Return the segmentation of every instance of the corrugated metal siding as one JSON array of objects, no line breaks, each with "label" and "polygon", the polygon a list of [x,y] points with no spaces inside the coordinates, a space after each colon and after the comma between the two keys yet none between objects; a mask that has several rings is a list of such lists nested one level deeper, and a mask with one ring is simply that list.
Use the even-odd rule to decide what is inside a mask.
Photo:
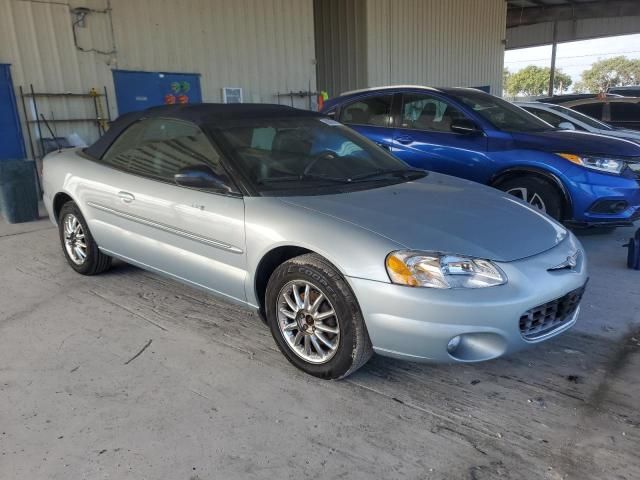
[{"label": "corrugated metal siding", "polygon": [[243,87],[245,102],[276,102],[276,92],[315,89],[316,83],[313,16],[312,0],[135,0],[113,0],[113,11],[116,40],[118,47],[118,68],[151,71],[193,72],[202,74],[203,97],[205,101],[222,101],[222,87]]},{"label": "corrugated metal siding", "polygon": [[[11,63],[15,87],[32,84],[37,91],[56,92],[87,92],[93,87],[100,89],[106,85],[111,98],[112,115],[116,114],[111,68],[137,70],[200,73],[204,101],[221,102],[223,86],[242,87],[245,102],[277,102],[276,92],[316,89],[316,79],[312,0],[111,0],[116,55],[79,52],[73,44],[70,7],[83,6],[98,10],[108,8],[107,0],[71,0],[68,5],[64,0],[0,0],[0,62]],[[78,28],[78,42],[85,49],[111,50],[113,42],[108,14],[92,13],[87,18],[86,28]],[[79,100],[43,100],[41,110],[48,118],[53,110],[58,117],[92,116],[90,103]],[[88,141],[93,141],[98,133],[95,127],[80,124],[68,125],[58,124],[58,134],[65,135],[75,130]],[[308,106],[308,100],[296,99],[296,106]]]},{"label": "corrugated metal siding", "polygon": [[[563,42],[588,39],[609,36],[640,33],[640,16],[631,16],[627,17],[619,17],[584,19],[573,21],[566,21],[558,22],[558,42]],[[549,44],[553,42],[553,22],[508,28],[506,34],[508,49],[514,49]]]},{"label": "corrugated metal siding", "polygon": [[[33,84],[35,91],[87,93],[92,86],[101,89],[106,84],[110,85],[110,69],[103,56],[90,53],[80,53],[74,47],[71,25],[71,17],[68,6],[61,3],[41,3],[19,0],[0,0],[0,61],[12,64],[12,75],[17,96],[19,85],[28,90],[29,84]],[[89,118],[96,115],[91,101],[76,99],[70,100],[38,98],[38,109],[48,118],[54,117],[59,118]],[[105,33],[106,18],[103,14],[87,20],[89,28],[81,29],[80,43],[86,45],[108,45],[111,40]],[[97,126],[85,123],[55,124],[56,133],[61,136],[76,132],[87,141],[91,141],[97,137]],[[105,9],[105,1],[87,1],[82,4],[93,9]],[[22,103],[18,97],[18,107],[22,119]],[[27,130],[23,125],[25,140],[28,144]],[[27,102],[28,111],[32,112],[31,104]],[[26,152],[31,155],[29,144]],[[36,129],[31,126],[34,135]],[[30,117],[35,118],[31,112]]]},{"label": "corrugated metal siding", "polygon": [[366,0],[314,0],[315,39],[318,80],[318,88],[327,91],[331,97],[344,91],[358,88],[366,83],[366,19],[365,12]]},{"label": "corrugated metal siding", "polygon": [[490,85],[493,93],[501,94],[506,14],[506,3],[502,0],[368,0],[367,5],[368,73],[368,86],[403,83],[442,86],[473,86]]}]

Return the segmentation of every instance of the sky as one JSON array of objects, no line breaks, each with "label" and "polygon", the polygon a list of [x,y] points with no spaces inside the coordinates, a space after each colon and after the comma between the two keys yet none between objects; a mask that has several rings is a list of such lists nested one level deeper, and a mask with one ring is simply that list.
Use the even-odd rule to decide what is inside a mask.
[{"label": "sky", "polygon": [[[580,76],[583,71],[589,68],[591,64],[599,60],[621,55],[631,58],[640,58],[640,34],[635,34],[564,43],[559,43],[557,47],[556,60],[556,67],[572,77],[574,83],[580,80]],[[511,50],[505,51],[505,67],[513,73],[529,65],[544,66],[550,66],[551,60],[551,45]]]}]

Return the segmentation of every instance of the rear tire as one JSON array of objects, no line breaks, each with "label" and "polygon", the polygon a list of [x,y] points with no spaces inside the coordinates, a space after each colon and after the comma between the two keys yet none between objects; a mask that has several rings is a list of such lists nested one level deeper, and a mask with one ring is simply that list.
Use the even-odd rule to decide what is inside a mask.
[{"label": "rear tire", "polygon": [[277,345],[286,358],[296,367],[311,375],[325,379],[336,379],[348,376],[367,362],[373,353],[372,347],[357,300],[344,278],[330,263],[317,254],[305,254],[282,263],[273,273],[267,285],[265,303],[267,321]]},{"label": "rear tire", "polygon": [[58,220],[59,234],[63,252],[70,266],[77,272],[84,275],[95,275],[103,272],[109,269],[113,259],[100,251],[97,244],[94,240],[88,227],[87,223],[75,202],[69,201],[62,206]]},{"label": "rear tire", "polygon": [[518,198],[528,203],[532,206],[546,213],[556,220],[563,221],[563,198],[557,187],[547,180],[536,176],[520,176],[511,178],[499,183],[497,188]]}]

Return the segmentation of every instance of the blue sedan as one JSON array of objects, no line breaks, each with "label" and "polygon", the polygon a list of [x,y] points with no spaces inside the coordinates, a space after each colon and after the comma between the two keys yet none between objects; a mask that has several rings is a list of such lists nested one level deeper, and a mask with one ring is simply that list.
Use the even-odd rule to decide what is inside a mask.
[{"label": "blue sedan", "polygon": [[630,141],[591,133],[559,130],[507,101],[474,89],[456,88],[386,87],[351,92],[326,102],[323,111],[353,128],[414,167],[461,177],[498,188],[528,202],[558,220],[580,226],[600,225],[613,226],[628,225],[640,217],[640,145]]}]

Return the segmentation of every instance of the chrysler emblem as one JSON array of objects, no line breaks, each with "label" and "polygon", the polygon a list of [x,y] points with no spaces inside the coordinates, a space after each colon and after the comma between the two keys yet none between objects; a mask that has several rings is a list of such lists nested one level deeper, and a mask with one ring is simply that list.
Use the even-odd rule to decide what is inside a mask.
[{"label": "chrysler emblem", "polygon": [[580,252],[576,251],[573,255],[567,256],[566,260],[559,264],[555,266],[548,269],[548,271],[562,270],[563,269],[574,270],[577,265],[578,260]]}]

